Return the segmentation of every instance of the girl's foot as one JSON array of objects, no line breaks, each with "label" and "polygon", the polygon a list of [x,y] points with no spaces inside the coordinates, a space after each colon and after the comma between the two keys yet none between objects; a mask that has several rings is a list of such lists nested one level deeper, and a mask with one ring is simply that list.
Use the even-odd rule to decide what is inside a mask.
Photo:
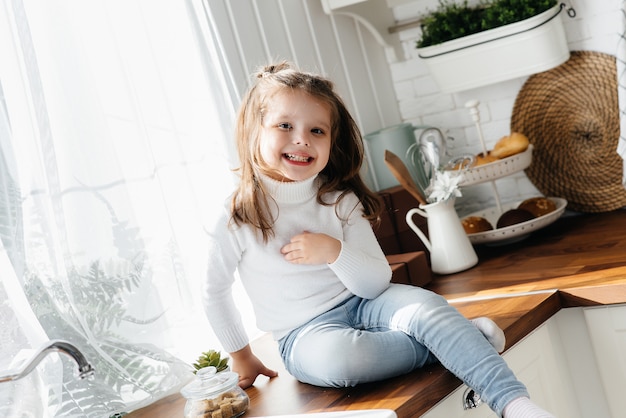
[{"label": "girl's foot", "polygon": [[508,404],[506,406],[503,411],[503,418],[555,418],[554,416],[541,408],[526,397],[521,397],[515,399]]}]

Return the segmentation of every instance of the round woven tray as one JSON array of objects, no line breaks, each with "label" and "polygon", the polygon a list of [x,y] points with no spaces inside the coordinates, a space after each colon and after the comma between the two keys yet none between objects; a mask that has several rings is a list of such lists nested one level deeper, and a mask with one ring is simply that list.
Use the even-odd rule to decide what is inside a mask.
[{"label": "round woven tray", "polygon": [[570,59],[556,68],[529,77],[516,98],[511,119],[511,131],[524,133],[534,146],[532,163],[525,171],[529,179],[543,195],[567,198],[569,209],[582,212],[605,212],[626,206],[626,190],[622,184],[623,161],[616,151],[619,137],[619,110],[618,105],[615,56],[593,51],[572,51]]}]

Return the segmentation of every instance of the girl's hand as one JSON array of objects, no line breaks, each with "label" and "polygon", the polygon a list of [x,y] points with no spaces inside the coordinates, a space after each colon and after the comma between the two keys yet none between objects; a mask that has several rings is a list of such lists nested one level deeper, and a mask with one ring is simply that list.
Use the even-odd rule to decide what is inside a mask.
[{"label": "girl's hand", "polygon": [[230,355],[233,360],[233,371],[239,374],[239,380],[238,384],[243,390],[253,385],[254,382],[259,375],[264,375],[271,378],[278,376],[277,372],[266,367],[253,353],[249,345],[236,352],[230,353]]},{"label": "girl's hand", "polygon": [[341,243],[340,241],[325,234],[317,233],[310,233],[305,231],[304,233],[292,237],[290,243],[281,248],[281,253],[285,255],[285,260],[295,264],[330,264],[334,262],[340,254],[341,248]]}]

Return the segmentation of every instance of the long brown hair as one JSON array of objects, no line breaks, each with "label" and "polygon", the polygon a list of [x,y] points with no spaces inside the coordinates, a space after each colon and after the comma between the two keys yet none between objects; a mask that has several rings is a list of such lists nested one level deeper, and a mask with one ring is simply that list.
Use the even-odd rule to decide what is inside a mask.
[{"label": "long brown hair", "polygon": [[[270,197],[259,180],[259,168],[265,164],[260,156],[259,138],[267,103],[275,94],[283,89],[298,89],[329,105],[332,125],[330,155],[328,163],[320,174],[321,183],[317,195],[317,202],[323,205],[332,205],[337,203],[349,192],[353,192],[360,200],[364,208],[363,216],[372,222],[378,221],[382,208],[380,198],[366,186],[360,175],[364,154],[363,140],[359,129],[339,95],[334,90],[334,85],[330,80],[315,74],[297,70],[289,63],[285,61],[276,64],[264,66],[255,73],[255,82],[244,97],[238,113],[235,136],[241,166],[237,169],[240,175],[240,181],[231,201],[232,220],[236,225],[249,224],[260,231],[265,242],[273,236],[274,219],[271,218]],[[336,202],[325,202],[324,197],[328,192],[341,191]]]}]

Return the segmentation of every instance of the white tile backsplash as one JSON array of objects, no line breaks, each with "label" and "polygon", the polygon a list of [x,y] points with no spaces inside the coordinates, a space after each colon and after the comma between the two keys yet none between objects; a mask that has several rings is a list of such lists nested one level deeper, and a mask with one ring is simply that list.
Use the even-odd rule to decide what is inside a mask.
[{"label": "white tile backsplash", "polygon": [[390,64],[391,73],[392,79],[395,83],[409,80],[413,80],[417,78],[429,75],[428,68],[422,61],[418,60],[405,60],[403,61],[397,62]]},{"label": "white tile backsplash", "polygon": [[435,94],[439,92],[439,88],[434,79],[430,74],[422,77],[416,78],[412,80],[413,87],[413,91],[418,95],[431,95]]},{"label": "white tile backsplash", "polygon": [[[407,80],[403,81],[394,83],[394,88],[398,101],[401,101],[405,99],[409,99],[415,96],[415,80]],[[422,80],[423,78],[418,79]]]}]

